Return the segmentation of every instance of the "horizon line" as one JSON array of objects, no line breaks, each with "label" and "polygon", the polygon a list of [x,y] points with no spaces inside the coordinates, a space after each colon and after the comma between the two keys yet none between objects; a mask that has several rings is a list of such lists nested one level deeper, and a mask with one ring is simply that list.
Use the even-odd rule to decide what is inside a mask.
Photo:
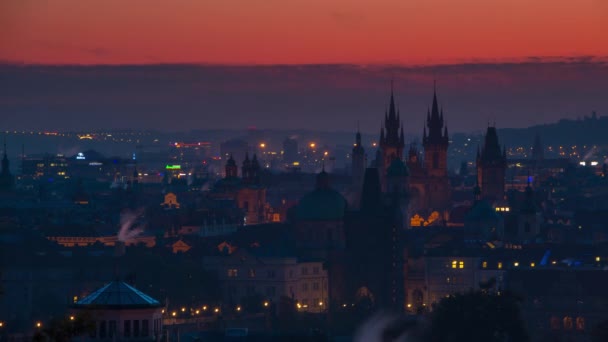
[{"label": "horizon line", "polygon": [[579,63],[601,64],[608,63],[608,55],[572,55],[570,56],[529,56],[510,58],[474,58],[442,62],[422,63],[392,62],[372,62],[366,63],[346,62],[330,62],[324,63],[320,62],[310,63],[265,63],[261,62],[243,63],[197,62],[169,62],[135,63],[55,63],[33,62],[13,60],[0,60],[0,66],[19,66],[62,67],[135,67],[158,66],[180,66],[213,67],[287,67],[330,66],[373,67],[397,67],[416,68],[439,67],[446,67],[458,65],[496,65],[500,64],[505,65],[530,64]]}]

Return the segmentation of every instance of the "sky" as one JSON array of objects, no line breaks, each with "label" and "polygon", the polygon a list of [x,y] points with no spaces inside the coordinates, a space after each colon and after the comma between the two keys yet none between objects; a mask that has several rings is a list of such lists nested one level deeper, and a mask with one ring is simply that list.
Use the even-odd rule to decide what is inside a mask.
[{"label": "sky", "polygon": [[608,2],[604,0],[278,0],[127,0],[3,0],[0,4],[0,59],[30,63],[71,64],[211,63],[228,64],[279,64],[374,63],[425,64],[465,62],[475,59],[505,59],[535,56],[607,56],[608,49]]},{"label": "sky", "polygon": [[595,109],[599,115],[608,115],[608,0],[224,0],[220,1],[202,0],[2,0],[0,8],[0,128],[19,129],[153,128],[177,130],[193,128],[240,128],[254,125],[263,128],[351,129],[359,121],[364,131],[377,132],[390,92],[391,79],[408,130],[419,131],[436,82],[450,127],[457,131],[480,129],[492,121],[503,127],[518,127],[586,115]]}]

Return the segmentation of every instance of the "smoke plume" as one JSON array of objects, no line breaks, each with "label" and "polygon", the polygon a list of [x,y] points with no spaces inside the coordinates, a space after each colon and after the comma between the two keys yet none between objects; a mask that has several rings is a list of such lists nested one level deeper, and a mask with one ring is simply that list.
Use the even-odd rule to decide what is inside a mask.
[{"label": "smoke plume", "polygon": [[122,242],[126,242],[135,238],[143,232],[143,227],[136,224],[138,218],[142,215],[143,211],[141,209],[134,212],[130,210],[126,210],[121,213],[120,222],[120,229],[118,233],[118,240]]}]

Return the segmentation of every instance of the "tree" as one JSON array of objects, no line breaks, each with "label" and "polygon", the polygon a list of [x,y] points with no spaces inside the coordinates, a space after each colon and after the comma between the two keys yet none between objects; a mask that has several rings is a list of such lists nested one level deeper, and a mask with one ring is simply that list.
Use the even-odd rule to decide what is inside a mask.
[{"label": "tree", "polygon": [[37,331],[33,338],[34,341],[41,342],[49,341],[64,342],[70,341],[75,337],[90,333],[95,330],[95,323],[89,314],[85,313],[81,313],[80,315],[69,318],[52,320],[47,328],[40,331]]},{"label": "tree", "polygon": [[441,300],[431,313],[430,326],[426,333],[427,337],[425,340],[434,342],[455,341],[481,342],[522,341],[529,341],[521,316],[519,303],[521,299],[510,293],[495,294],[482,290],[453,295]]}]

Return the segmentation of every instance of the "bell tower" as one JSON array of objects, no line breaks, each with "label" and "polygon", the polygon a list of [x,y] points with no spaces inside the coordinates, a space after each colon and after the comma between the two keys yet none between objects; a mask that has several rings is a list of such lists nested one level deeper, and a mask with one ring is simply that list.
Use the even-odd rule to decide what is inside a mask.
[{"label": "bell tower", "polygon": [[447,164],[447,152],[449,144],[448,128],[444,123],[443,108],[439,108],[435,86],[433,97],[431,111],[427,110],[426,124],[423,130],[424,166],[427,176],[427,204],[429,208],[436,209],[444,209],[449,206],[450,192]]},{"label": "bell tower", "polygon": [[385,112],[385,117],[383,125],[381,129],[379,145],[381,150],[382,158],[379,168],[382,186],[383,190],[386,191],[386,183],[385,174],[394,159],[403,160],[404,138],[403,127],[400,121],[400,114],[395,105],[392,82],[391,84],[391,94],[388,112]]}]

